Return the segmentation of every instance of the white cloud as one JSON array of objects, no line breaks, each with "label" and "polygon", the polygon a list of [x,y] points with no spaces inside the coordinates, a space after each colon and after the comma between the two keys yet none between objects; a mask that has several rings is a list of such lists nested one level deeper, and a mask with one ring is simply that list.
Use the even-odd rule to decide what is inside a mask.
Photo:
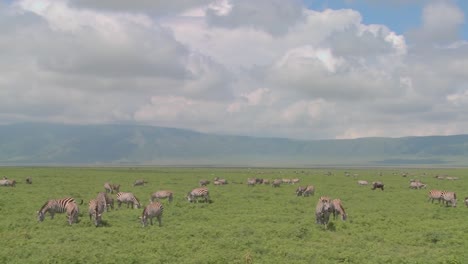
[{"label": "white cloud", "polygon": [[430,3],[424,10],[421,27],[405,35],[399,35],[386,26],[365,24],[361,14],[350,9],[316,11],[307,9],[298,1],[253,1],[241,0],[185,1],[152,1],[22,0],[0,5],[0,49],[7,50],[0,61],[0,123],[23,121],[49,121],[71,123],[115,123],[126,122],[187,128],[207,132],[263,136],[276,136],[313,139],[373,136],[393,136],[464,133],[468,130],[468,77],[466,69],[468,64],[468,44],[456,35],[465,16],[456,5],[443,2]]}]

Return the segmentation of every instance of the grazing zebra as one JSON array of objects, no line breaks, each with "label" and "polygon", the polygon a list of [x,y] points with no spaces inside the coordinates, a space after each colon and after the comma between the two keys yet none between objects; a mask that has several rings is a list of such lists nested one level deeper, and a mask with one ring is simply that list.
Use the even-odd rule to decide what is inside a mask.
[{"label": "grazing zebra", "polygon": [[282,180],[280,179],[277,179],[273,180],[273,181],[271,185],[276,188],[276,187],[280,187],[281,183],[282,185]]},{"label": "grazing zebra", "polygon": [[165,199],[167,198],[169,202],[172,202],[173,198],[173,192],[168,190],[161,190],[156,192],[151,195],[151,202],[153,202],[156,198],[157,200],[161,199]]},{"label": "grazing zebra", "polygon": [[358,185],[362,186],[367,185],[368,185],[368,181],[362,180],[358,180]]},{"label": "grazing zebra", "polygon": [[410,184],[409,188],[412,189],[417,189],[426,188],[426,184],[424,184],[418,181],[412,181],[414,182],[410,182]]},{"label": "grazing zebra", "polygon": [[290,179],[283,178],[282,181],[282,183],[289,184],[293,183],[292,182],[292,180]]},{"label": "grazing zebra", "polygon": [[28,184],[32,184],[32,178],[31,177],[27,177],[26,179],[26,183]]},{"label": "grazing zebra", "polygon": [[142,179],[140,179],[136,180],[133,184],[134,188],[136,186],[144,186],[144,185],[149,182],[146,182],[146,181]]},{"label": "grazing zebra", "polygon": [[266,184],[264,185],[270,184],[270,180],[268,179],[263,179],[262,184]]},{"label": "grazing zebra", "polygon": [[209,180],[203,179],[199,181],[199,186],[201,187],[206,186],[211,182]]},{"label": "grazing zebra", "polygon": [[295,184],[300,182],[300,180],[301,179],[295,178],[290,181],[292,182],[290,183]]},{"label": "grazing zebra", "polygon": [[111,203],[111,197],[108,196],[107,193],[103,192],[99,192],[96,198],[96,199],[98,207],[100,213],[102,213],[105,211],[109,211],[108,204]]},{"label": "grazing zebra", "polygon": [[247,181],[247,185],[250,186],[255,186],[257,182],[255,178],[248,178]]},{"label": "grazing zebra", "polygon": [[372,190],[374,190],[378,188],[380,188],[383,192],[384,188],[384,184],[382,182],[378,181],[377,182],[373,182],[372,185]]},{"label": "grazing zebra", "polygon": [[437,190],[431,190],[430,192],[429,190],[428,197],[429,197],[428,201],[434,202],[434,200],[438,200],[439,204],[442,199],[443,193],[443,191]]},{"label": "grazing zebra", "polygon": [[148,218],[150,220],[150,224],[153,225],[153,218],[156,217],[160,227],[162,223],[162,216],[164,207],[163,206],[160,202],[155,202],[147,205],[144,209],[141,218],[141,222],[143,227],[147,226],[147,222]]},{"label": "grazing zebra", "polygon": [[16,181],[15,180],[3,179],[1,180],[0,181],[0,186],[4,186],[15,187],[16,183]]},{"label": "grazing zebra", "polygon": [[329,221],[329,217],[333,210],[333,205],[331,202],[330,198],[325,196],[322,196],[317,203],[315,213],[316,219],[316,223],[319,224],[327,225]]},{"label": "grazing zebra", "polygon": [[305,191],[307,187],[303,187],[299,186],[298,187],[296,190],[296,195],[298,196],[302,196],[304,191]]},{"label": "grazing zebra", "polygon": [[444,191],[442,194],[442,199],[446,204],[446,206],[449,206],[449,202],[450,203],[452,207],[456,207],[457,200],[456,193],[454,192]]},{"label": "grazing zebra", "polygon": [[[223,185],[228,184],[227,180],[226,179],[222,179],[218,177],[215,177],[213,183],[216,185]],[[217,182],[218,184],[215,183]]]},{"label": "grazing zebra", "polygon": [[305,197],[307,197],[311,195],[314,195],[315,191],[315,187],[313,185],[310,185],[306,186],[306,187],[302,194]]},{"label": "grazing zebra", "polygon": [[189,192],[188,193],[186,197],[189,202],[197,202],[198,204],[198,198],[203,198],[204,202],[208,202],[210,201],[209,192],[207,188],[202,187],[200,188],[196,188]]},{"label": "grazing zebra", "polygon": [[71,225],[78,222],[79,209],[77,204],[74,202],[70,202],[72,203],[67,203],[66,207],[66,211],[69,225]]},{"label": "grazing zebra", "polygon": [[118,194],[117,192],[117,197],[118,207],[120,208],[122,203],[128,204],[127,205],[127,209],[130,205],[131,204],[134,209],[140,208],[141,206],[140,202],[139,201],[134,195],[133,193],[125,192],[119,192]]},{"label": "grazing zebra", "polygon": [[93,220],[94,218],[94,223],[96,227],[100,225],[102,221],[102,213],[103,212],[99,213],[99,209],[97,200],[95,199],[93,199],[89,201],[88,206],[88,212],[90,220]]},{"label": "grazing zebra", "polygon": [[113,191],[112,184],[108,183],[110,182],[105,182],[104,184],[104,188],[106,192],[107,193],[111,193],[112,195]]},{"label": "grazing zebra", "polygon": [[[75,203],[74,199],[70,197],[54,200],[48,200],[40,209],[37,213],[38,217],[38,221],[41,222],[45,219],[45,215],[48,211],[53,220],[55,213],[63,213],[67,211],[67,205],[70,203]],[[82,199],[81,204],[84,203]]]},{"label": "grazing zebra", "polygon": [[342,220],[344,221],[347,219],[347,215],[345,211],[343,205],[342,207],[342,203],[340,199],[334,199],[333,201],[332,199],[333,212],[333,216],[335,220],[338,215],[341,215]]}]

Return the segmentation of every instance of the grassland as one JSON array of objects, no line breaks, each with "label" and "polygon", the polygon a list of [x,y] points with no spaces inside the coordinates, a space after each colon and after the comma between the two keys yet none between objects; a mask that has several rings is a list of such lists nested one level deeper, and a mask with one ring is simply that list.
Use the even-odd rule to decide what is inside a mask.
[{"label": "grassland", "polygon": [[[136,167],[131,168],[63,167],[1,167],[0,176],[18,180],[16,188],[0,187],[0,234],[1,240],[0,263],[237,263],[468,263],[468,210],[461,200],[468,195],[468,169],[405,169],[401,168],[337,169],[199,168],[159,168]],[[105,225],[96,229],[87,216],[87,202],[103,189],[105,181],[122,184],[121,191],[131,191],[146,205],[152,192],[168,188],[176,193],[172,204],[166,201],[162,227],[154,226],[142,228],[138,218],[143,210],[122,208],[104,214]],[[69,226],[63,214],[58,214],[52,221],[48,215],[43,223],[37,223],[36,212],[46,200],[70,196],[86,201],[80,208],[82,213],[79,223]],[[314,212],[317,199],[322,195],[341,198],[348,215],[348,221],[334,220],[327,229],[315,224]],[[313,184],[317,190],[314,197],[296,197],[294,192],[297,185],[283,185],[278,188],[262,185],[248,187],[245,183],[248,177],[269,178],[301,178],[300,185]],[[216,176],[227,179],[231,184],[223,186],[208,185],[213,203],[190,204],[183,197],[203,178],[212,180]],[[430,188],[452,190],[458,194],[459,204],[455,209],[427,202],[427,192]],[[385,192],[356,185],[357,180],[380,181],[385,182]],[[419,179],[428,185],[428,190],[412,190],[408,188],[410,178]],[[461,178],[456,181],[438,180],[433,177],[439,173]],[[145,179],[150,183],[140,187],[132,187],[135,179]],[[33,184],[28,186],[23,179],[32,176]],[[407,172],[409,177],[402,177],[400,172]],[[345,176],[345,170],[352,175]]]}]

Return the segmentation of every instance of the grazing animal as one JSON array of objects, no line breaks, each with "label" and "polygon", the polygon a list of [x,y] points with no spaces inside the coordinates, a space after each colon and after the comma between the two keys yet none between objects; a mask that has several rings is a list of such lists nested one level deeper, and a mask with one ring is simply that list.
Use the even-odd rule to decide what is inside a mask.
[{"label": "grazing animal", "polygon": [[341,215],[341,218],[344,222],[347,218],[347,215],[340,199],[333,199],[332,202],[333,209],[333,213],[334,221],[338,215]]},{"label": "grazing animal", "polygon": [[368,185],[368,181],[363,180],[359,180],[358,183],[358,185],[365,186],[363,185]]},{"label": "grazing animal", "polygon": [[74,203],[68,203],[66,206],[66,211],[69,225],[71,225],[78,222],[79,209],[77,204],[73,202]]},{"label": "grazing animal", "polygon": [[32,184],[32,178],[31,177],[27,177],[25,181],[26,181],[27,184]]},{"label": "grazing animal", "polygon": [[468,197],[465,197],[464,202],[467,207],[468,207]]},{"label": "grazing animal", "polygon": [[276,188],[276,187],[280,187],[281,183],[282,185],[282,180],[280,179],[277,179],[273,180],[273,181],[271,185]]},{"label": "grazing animal", "polygon": [[437,190],[430,190],[428,194],[429,199],[427,200],[433,203],[435,201],[433,200],[438,200],[439,204],[442,199],[443,193],[443,191]]},{"label": "grazing animal", "polygon": [[308,185],[305,189],[302,194],[304,197],[312,195],[314,195],[315,191],[315,187],[312,185]]},{"label": "grazing animal", "polygon": [[409,188],[412,189],[419,189],[426,188],[426,184],[424,184],[418,181],[412,181],[414,182],[410,182],[410,184]]},{"label": "grazing animal", "polygon": [[199,181],[199,186],[201,187],[206,186],[211,182],[208,180],[203,179]]},{"label": "grazing animal", "polygon": [[144,228],[147,224],[147,220],[149,219],[150,220],[150,224],[153,225],[153,218],[156,217],[160,227],[162,223],[162,216],[164,207],[163,206],[160,202],[153,202],[155,203],[151,203],[144,208],[141,218],[141,222]]},{"label": "grazing animal", "polygon": [[111,184],[111,193],[116,193],[120,192],[120,184]]},{"label": "grazing animal", "polygon": [[[53,200],[49,200],[41,207],[39,211],[37,211],[38,221],[41,222],[45,219],[45,215],[48,211],[53,220],[55,213],[63,213],[67,212],[67,207],[69,203],[75,203],[74,199],[70,197],[65,198]],[[81,201],[82,205],[83,201]]]},{"label": "grazing animal", "polygon": [[296,195],[298,196],[302,196],[303,192],[305,191],[306,187],[297,186],[299,187],[296,189]]},{"label": "grazing animal", "polygon": [[227,180],[226,179],[222,179],[218,177],[215,177],[213,183],[216,185],[223,185],[228,184]]},{"label": "grazing animal", "polygon": [[0,186],[13,187],[15,187],[16,183],[16,181],[15,180],[3,179],[1,180],[0,181]]},{"label": "grazing animal", "polygon": [[300,182],[300,180],[301,179],[295,178],[290,181],[292,182],[290,183],[295,184]]},{"label": "grazing animal", "polygon": [[111,193],[112,195],[113,191],[112,184],[108,183],[110,182],[105,182],[104,184],[104,188],[106,192],[107,193]]},{"label": "grazing animal", "polygon": [[202,187],[200,188],[196,188],[189,192],[188,193],[186,197],[189,202],[198,202],[198,198],[203,198],[204,202],[208,202],[210,201],[209,192],[207,188]]},{"label": "grazing animal", "polygon": [[128,209],[131,204],[132,206],[132,208],[136,209],[141,207],[141,205],[139,201],[136,196],[132,193],[126,192],[119,192],[118,194],[117,192],[117,197],[118,207],[120,208],[122,203],[128,204],[127,205],[127,207]]},{"label": "grazing animal", "polygon": [[156,198],[157,200],[161,199],[165,199],[167,198],[169,202],[172,202],[173,198],[173,192],[168,190],[161,190],[156,192],[151,195],[151,202],[153,202]]},{"label": "grazing animal", "polygon": [[442,194],[442,199],[444,203],[445,201],[446,206],[449,206],[449,203],[452,207],[456,207],[457,200],[456,193],[454,192],[444,191]]},{"label": "grazing animal", "polygon": [[102,212],[99,212],[99,210],[98,203],[96,199],[93,199],[89,201],[88,206],[88,212],[90,220],[94,220],[94,223],[96,227],[100,225],[102,221]]},{"label": "grazing animal", "polygon": [[333,206],[329,197],[323,196],[322,195],[317,203],[315,213],[316,219],[316,223],[319,224],[327,225],[329,221],[329,217],[333,210]]},{"label": "grazing animal", "polygon": [[133,184],[134,188],[136,186],[144,186],[144,185],[149,182],[146,182],[146,181],[142,179],[140,179],[136,180]]},{"label": "grazing animal", "polygon": [[383,192],[384,188],[384,184],[382,182],[378,181],[377,182],[373,182],[372,185],[372,190],[373,190],[380,188]]},{"label": "grazing animal", "polygon": [[292,182],[292,180],[290,179],[283,178],[282,181],[282,183],[289,184],[293,183]]},{"label": "grazing animal", "polygon": [[250,186],[255,186],[257,182],[255,178],[250,178],[248,179],[247,180],[247,185]]}]

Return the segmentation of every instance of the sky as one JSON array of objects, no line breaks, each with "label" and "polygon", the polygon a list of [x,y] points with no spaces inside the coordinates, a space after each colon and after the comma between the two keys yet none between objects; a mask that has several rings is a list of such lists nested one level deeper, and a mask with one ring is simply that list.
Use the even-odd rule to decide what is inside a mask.
[{"label": "sky", "polygon": [[184,128],[208,133],[301,139],[330,139],[468,134],[468,1],[395,0],[391,1],[367,0],[255,0],[177,0],[167,1],[145,0],[0,0],[0,124],[43,122],[71,124],[132,124]]}]

